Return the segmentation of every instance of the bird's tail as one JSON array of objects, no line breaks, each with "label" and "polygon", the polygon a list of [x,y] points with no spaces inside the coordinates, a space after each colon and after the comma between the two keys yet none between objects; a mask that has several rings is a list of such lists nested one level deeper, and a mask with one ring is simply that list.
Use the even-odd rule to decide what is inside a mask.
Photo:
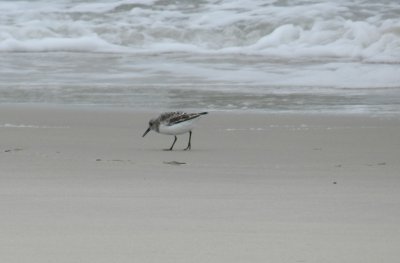
[{"label": "bird's tail", "polygon": [[209,113],[207,112],[206,112],[197,113],[200,115],[204,115]]}]

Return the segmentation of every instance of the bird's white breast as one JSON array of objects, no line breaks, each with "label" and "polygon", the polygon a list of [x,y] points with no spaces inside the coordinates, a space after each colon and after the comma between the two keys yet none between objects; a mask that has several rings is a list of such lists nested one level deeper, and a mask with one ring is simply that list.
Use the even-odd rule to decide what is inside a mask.
[{"label": "bird's white breast", "polygon": [[192,130],[196,121],[196,119],[194,119],[192,120],[186,121],[176,124],[169,126],[162,123],[160,125],[159,129],[159,133],[169,135],[177,135],[181,134],[186,133]]}]

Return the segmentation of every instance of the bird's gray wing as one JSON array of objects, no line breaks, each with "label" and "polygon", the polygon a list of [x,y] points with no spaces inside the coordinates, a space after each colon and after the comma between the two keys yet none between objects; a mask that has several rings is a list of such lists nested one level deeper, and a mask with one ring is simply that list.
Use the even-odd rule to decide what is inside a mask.
[{"label": "bird's gray wing", "polygon": [[170,118],[168,126],[176,124],[193,119],[198,117],[202,115],[201,114],[195,113],[188,114],[186,113],[181,113],[181,114],[171,117],[171,120]]}]

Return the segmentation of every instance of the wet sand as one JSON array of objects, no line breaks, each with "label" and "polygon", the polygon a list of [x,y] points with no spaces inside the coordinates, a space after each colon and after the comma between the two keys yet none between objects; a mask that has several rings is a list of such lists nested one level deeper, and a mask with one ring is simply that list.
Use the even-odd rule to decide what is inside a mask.
[{"label": "wet sand", "polygon": [[212,113],[202,117],[193,133],[191,151],[181,151],[186,147],[188,135],[179,136],[173,152],[162,151],[171,145],[173,137],[151,133],[142,138],[149,119],[159,113],[112,109],[81,109],[12,105],[0,107],[0,262],[258,262],[396,262],[400,256],[400,226],[398,222],[400,215],[400,117],[371,117],[360,115],[305,115]]}]

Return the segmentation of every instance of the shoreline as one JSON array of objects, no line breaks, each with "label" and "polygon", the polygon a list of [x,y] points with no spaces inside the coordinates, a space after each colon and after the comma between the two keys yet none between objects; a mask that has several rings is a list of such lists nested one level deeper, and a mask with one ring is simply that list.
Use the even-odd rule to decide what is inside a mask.
[{"label": "shoreline", "polygon": [[176,151],[168,152],[161,150],[170,146],[174,137],[151,132],[145,138],[141,137],[150,118],[157,116],[158,112],[111,109],[42,107],[0,105],[0,185],[2,213],[0,227],[0,262],[67,262],[78,261],[101,262],[288,262],[395,262],[399,259],[400,229],[398,224],[400,197],[399,189],[400,117],[346,115],[236,114],[215,111],[203,117],[193,132],[191,152],[182,151],[187,142],[187,135],[178,136]]},{"label": "shoreline", "polygon": [[320,116],[337,117],[385,118],[390,119],[400,119],[400,112],[389,112],[367,111],[357,111],[317,110],[274,110],[276,111],[268,110],[246,109],[230,109],[232,110],[225,109],[193,108],[194,109],[189,108],[181,109],[163,108],[155,110],[150,108],[138,108],[127,106],[115,105],[69,104],[45,103],[27,103],[0,103],[0,109],[25,109],[50,110],[83,111],[120,112],[143,113],[148,113],[159,114],[163,112],[173,111],[196,112],[205,111],[213,113],[231,115],[229,114],[244,115],[260,115],[283,116],[312,116],[316,117]]}]

